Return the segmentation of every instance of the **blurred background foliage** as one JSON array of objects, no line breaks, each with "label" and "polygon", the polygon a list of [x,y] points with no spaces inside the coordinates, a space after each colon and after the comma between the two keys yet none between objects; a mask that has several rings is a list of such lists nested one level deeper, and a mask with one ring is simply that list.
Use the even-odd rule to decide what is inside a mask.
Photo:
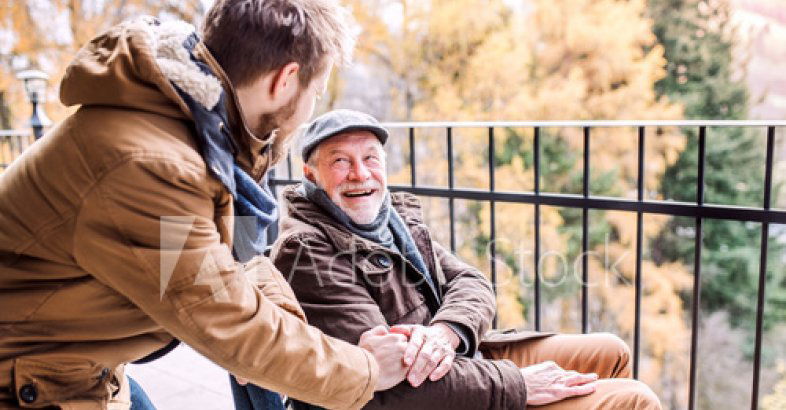
[{"label": "blurred background foliage", "polygon": [[[324,110],[337,107],[362,109],[386,121],[626,120],[783,118],[786,113],[786,71],[773,68],[786,62],[786,6],[777,0],[346,0],[360,25],[356,63],[335,75]],[[698,381],[699,409],[748,408],[750,399],[761,225],[709,220],[704,223]],[[0,4],[0,128],[23,128],[30,111],[15,73],[26,68],[44,69],[52,78],[46,112],[57,121],[70,112],[57,101],[57,84],[71,56],[93,35],[132,15],[149,14],[199,23],[210,1],[98,0],[6,0]],[[654,388],[667,408],[679,409],[687,406],[695,220],[647,214],[644,219],[641,379]],[[625,212],[590,211],[590,331],[610,331],[633,343],[636,214]],[[580,329],[581,210],[542,206],[541,215],[542,329],[577,333]],[[708,128],[705,201],[719,204],[762,207],[766,131],[758,128]],[[496,203],[496,218],[499,326],[533,327],[534,209],[528,205]],[[771,226],[760,401],[766,410],[786,407],[786,269],[786,228]],[[695,203],[698,156],[698,129],[647,128],[645,198]],[[591,195],[636,199],[638,134],[636,128],[595,128],[591,136]],[[541,128],[542,191],[581,194],[583,180],[582,129]],[[494,130],[496,190],[529,191],[534,190],[533,129],[501,128]],[[490,205],[484,202],[456,201],[457,254],[489,273]],[[456,187],[488,189],[488,129],[458,128],[453,130]],[[445,129],[416,129],[417,185],[448,186]],[[390,182],[409,185],[410,166],[407,130],[395,129],[388,145]],[[427,218],[442,244],[449,244],[447,200],[425,199]],[[786,135],[778,129],[773,206],[786,208],[783,185],[786,168]]]}]

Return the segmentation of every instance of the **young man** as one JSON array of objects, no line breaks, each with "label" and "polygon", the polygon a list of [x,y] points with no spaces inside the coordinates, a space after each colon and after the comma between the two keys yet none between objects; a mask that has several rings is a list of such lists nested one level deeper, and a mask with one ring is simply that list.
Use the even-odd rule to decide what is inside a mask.
[{"label": "young man", "polygon": [[404,361],[409,366],[407,382],[376,396],[365,408],[448,409],[522,409],[529,405],[543,405],[549,409],[660,409],[659,401],[646,385],[631,379],[630,351],[620,338],[609,334],[557,335],[533,332],[487,332],[495,312],[495,298],[489,282],[477,269],[464,263],[434,241],[423,221],[417,197],[406,193],[388,193],[383,145],[389,136],[374,118],[359,112],[343,110],[326,113],[313,122],[303,137],[304,183],[283,192],[288,211],[272,253],[273,262],[289,280],[310,322],[330,334],[354,344],[366,330],[381,325],[392,325],[391,332],[407,335],[409,342]]},{"label": "young man", "polygon": [[60,87],[62,103],[79,108],[26,151],[0,178],[0,407],[129,408],[129,382],[122,372],[126,362],[155,359],[180,340],[239,377],[292,397],[331,408],[355,408],[364,405],[375,392],[403,381],[405,337],[381,331],[365,334],[358,347],[327,336],[307,324],[290,288],[262,252],[258,234],[275,216],[275,201],[257,184],[285,150],[290,133],[313,114],[314,101],[324,90],[333,64],[346,61],[353,45],[344,10],[333,0],[218,0],[208,13],[201,39],[189,24],[142,18],[115,26],[85,45],[67,70]]}]

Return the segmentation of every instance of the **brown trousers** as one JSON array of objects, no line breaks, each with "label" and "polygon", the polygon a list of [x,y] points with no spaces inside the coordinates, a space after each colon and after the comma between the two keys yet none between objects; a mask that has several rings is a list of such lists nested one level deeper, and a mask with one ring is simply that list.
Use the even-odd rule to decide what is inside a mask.
[{"label": "brown trousers", "polygon": [[600,379],[596,382],[596,391],[586,396],[574,397],[537,408],[547,410],[588,409],[596,410],[625,409],[660,410],[661,406],[658,398],[645,384],[631,378],[631,356],[629,347],[617,336],[606,333],[596,333],[583,335],[557,335],[513,343],[502,347],[481,351],[485,358],[510,360],[520,367],[524,367],[546,361],[553,361],[564,369],[577,371],[583,373],[597,373]]}]

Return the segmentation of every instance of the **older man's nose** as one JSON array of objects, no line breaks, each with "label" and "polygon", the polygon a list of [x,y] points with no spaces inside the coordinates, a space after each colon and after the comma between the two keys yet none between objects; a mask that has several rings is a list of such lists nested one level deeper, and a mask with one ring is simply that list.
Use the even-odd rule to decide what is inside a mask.
[{"label": "older man's nose", "polygon": [[367,167],[361,162],[356,162],[352,167],[350,175],[350,178],[357,180],[364,181],[370,178],[371,174]]}]

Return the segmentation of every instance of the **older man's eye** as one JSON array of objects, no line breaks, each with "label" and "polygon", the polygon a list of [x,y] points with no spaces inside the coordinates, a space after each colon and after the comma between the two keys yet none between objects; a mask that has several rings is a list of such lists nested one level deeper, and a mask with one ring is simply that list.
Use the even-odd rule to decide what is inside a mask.
[{"label": "older man's eye", "polygon": [[348,159],[344,158],[338,158],[333,160],[332,165],[332,166],[339,167],[345,167],[349,166],[350,163]]}]

